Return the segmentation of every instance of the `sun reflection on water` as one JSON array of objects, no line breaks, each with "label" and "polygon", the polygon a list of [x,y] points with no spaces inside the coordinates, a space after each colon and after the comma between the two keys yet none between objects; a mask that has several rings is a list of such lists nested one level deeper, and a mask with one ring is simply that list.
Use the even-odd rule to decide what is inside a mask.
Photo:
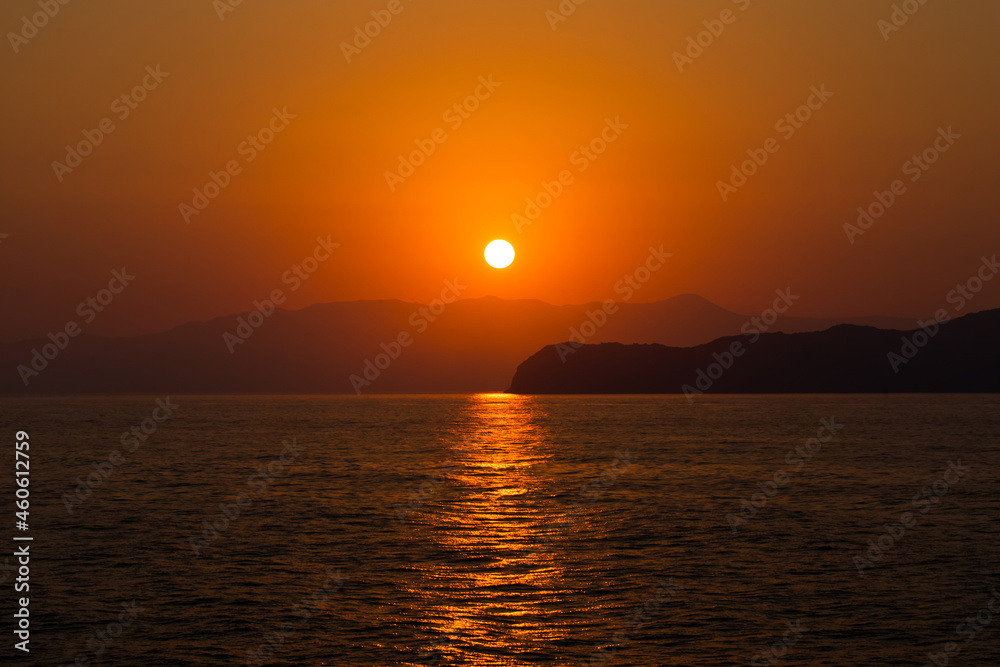
[{"label": "sun reflection on water", "polygon": [[428,538],[450,557],[423,568],[427,606],[433,609],[430,626],[439,638],[434,649],[445,661],[459,659],[465,664],[486,665],[520,664],[511,654],[525,654],[563,638],[559,624],[545,622],[565,595],[558,585],[564,573],[557,558],[536,548],[551,524],[554,506],[539,468],[552,457],[546,446],[546,431],[538,422],[544,415],[534,398],[504,394],[471,395],[461,426],[449,432],[454,441],[451,455],[456,464],[451,467],[447,490],[424,517]]}]

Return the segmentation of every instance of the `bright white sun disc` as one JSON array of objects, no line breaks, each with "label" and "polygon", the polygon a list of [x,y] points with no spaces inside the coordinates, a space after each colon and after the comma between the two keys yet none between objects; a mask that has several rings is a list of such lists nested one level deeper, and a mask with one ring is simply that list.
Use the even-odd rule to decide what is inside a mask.
[{"label": "bright white sun disc", "polygon": [[495,240],[487,245],[484,254],[486,260],[489,265],[495,268],[504,268],[510,265],[514,261],[515,253],[513,246],[508,242],[504,240]]}]

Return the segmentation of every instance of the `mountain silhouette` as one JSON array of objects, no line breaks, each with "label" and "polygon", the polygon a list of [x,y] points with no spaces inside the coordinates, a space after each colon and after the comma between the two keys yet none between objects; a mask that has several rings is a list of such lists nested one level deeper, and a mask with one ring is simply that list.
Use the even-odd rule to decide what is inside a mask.
[{"label": "mountain silhouette", "polygon": [[919,330],[900,331],[844,324],[820,332],[723,337],[706,344],[683,348],[652,344],[609,343],[586,345],[562,343],[544,348],[519,365],[508,391],[512,393],[539,394],[685,393],[692,397],[705,393],[866,393],[895,392],[1000,392],[1000,308],[968,315]]},{"label": "mountain silhouette", "polygon": [[[255,311],[186,324],[162,333],[116,338],[78,334],[51,358],[55,343],[47,337],[0,345],[0,362],[7,371],[0,376],[1,392],[328,393],[423,393],[500,391],[508,385],[519,363],[544,346],[573,337],[583,328],[582,342],[658,343],[674,346],[694,346],[723,336],[739,334],[749,317],[728,311],[696,295],[683,295],[659,302],[620,304],[598,327],[600,303],[558,307],[535,300],[505,300],[493,297],[455,301],[434,314],[421,304],[393,300],[324,303],[293,311],[277,309],[267,317]],[[847,320],[782,317],[770,329],[791,332],[823,330],[842,322],[910,327],[913,321],[889,318],[864,318]],[[411,342],[390,359],[401,333],[409,336]]]}]

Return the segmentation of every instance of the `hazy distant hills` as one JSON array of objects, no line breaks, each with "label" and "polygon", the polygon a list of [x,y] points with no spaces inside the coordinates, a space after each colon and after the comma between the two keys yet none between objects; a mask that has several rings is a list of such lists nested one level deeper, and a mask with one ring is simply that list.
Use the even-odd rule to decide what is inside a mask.
[{"label": "hazy distant hills", "polygon": [[[572,338],[571,327],[579,328],[600,305],[554,306],[536,300],[506,300],[488,297],[450,303],[433,322],[419,312],[421,304],[392,301],[365,301],[319,304],[297,311],[277,310],[257,328],[242,328],[241,338],[252,331],[243,343],[233,343],[242,314],[185,325],[157,334],[123,338],[103,338],[82,334],[74,338],[50,361],[39,356],[56,350],[47,338],[0,345],[0,392],[57,392],[354,393],[351,375],[363,378],[367,360],[384,364],[390,357],[375,358],[404,332],[413,339],[384,370],[370,367],[361,393],[501,391],[508,386],[518,364],[544,346]],[[656,343],[672,346],[691,346],[738,333],[749,318],[723,309],[698,296],[686,295],[655,303],[618,304],[619,310],[585,342]],[[792,332],[823,330],[845,321],[890,328],[912,328],[913,321],[890,318],[835,320],[783,317],[771,329]],[[31,367],[33,356],[36,368],[48,363],[25,387],[17,366]]]},{"label": "hazy distant hills", "polygon": [[696,347],[682,348],[659,345],[626,345],[614,343],[573,347],[561,344],[544,348],[520,365],[508,391],[527,394],[620,393],[686,393],[696,398],[698,393],[972,392],[1000,392],[1000,309],[967,315],[921,331],[902,332],[843,324],[821,332],[762,335],[754,341],[749,336],[725,337]]}]

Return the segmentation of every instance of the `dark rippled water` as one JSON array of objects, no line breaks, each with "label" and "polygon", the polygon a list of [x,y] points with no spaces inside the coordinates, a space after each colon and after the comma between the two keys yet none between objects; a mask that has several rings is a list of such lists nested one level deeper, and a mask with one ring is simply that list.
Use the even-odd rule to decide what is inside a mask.
[{"label": "dark rippled water", "polygon": [[[442,397],[170,397],[179,407],[144,440],[122,446],[122,434],[153,415],[156,397],[3,399],[0,421],[9,435],[4,478],[10,480],[14,431],[28,430],[32,449],[31,656],[0,648],[1,664],[190,665],[766,665],[925,665],[951,641],[958,650],[949,665],[1000,665],[1000,613],[970,636],[955,627],[986,607],[1000,577],[1000,398],[977,396],[709,396],[690,406],[683,397],[533,397],[478,395]],[[85,499],[68,500],[80,479],[117,449],[126,459]],[[795,452],[829,419],[842,426],[807,459]],[[859,572],[869,539],[888,547]],[[907,511],[914,513],[903,535],[882,536]],[[13,608],[12,572],[3,570],[5,608]],[[11,483],[2,483],[4,506],[12,507]],[[739,507],[756,493],[756,515]],[[934,502],[912,499],[926,487]]]}]

